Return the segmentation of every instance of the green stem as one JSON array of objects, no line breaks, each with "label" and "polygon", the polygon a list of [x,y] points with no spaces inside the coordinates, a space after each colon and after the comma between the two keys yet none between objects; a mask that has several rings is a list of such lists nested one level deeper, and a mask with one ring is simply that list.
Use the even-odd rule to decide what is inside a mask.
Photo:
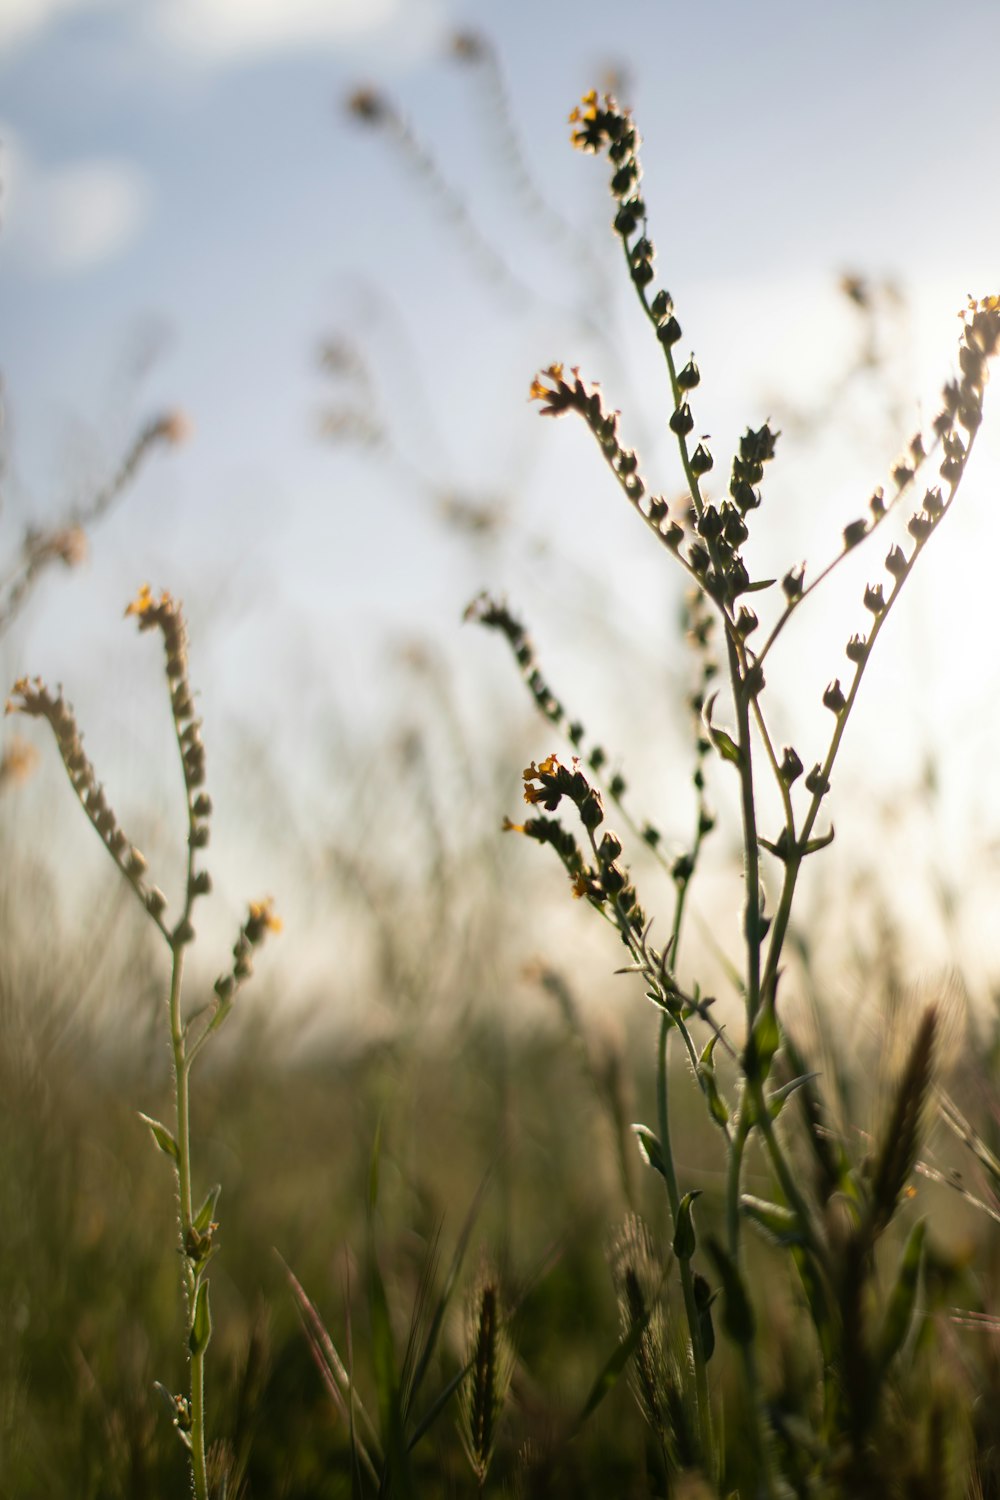
[{"label": "green stem", "polygon": [[[198,1280],[187,1254],[187,1239],[193,1223],[189,1112],[189,1084],[190,1062],[185,1053],[185,1034],[181,1011],[181,996],[184,950],[183,944],[174,942],[169,1003],[171,1044],[174,1077],[177,1155],[176,1169],[179,1204],[180,1252],[183,1269],[182,1276],[189,1336],[192,1332]],[[204,1356],[203,1351],[191,1356],[190,1385],[190,1457],[195,1500],[209,1500],[205,1446]]]},{"label": "green stem", "polygon": [[[695,1378],[695,1392],[698,1427],[704,1462],[711,1476],[716,1467],[711,1406],[704,1346],[701,1333],[701,1324],[694,1291],[694,1278],[690,1260],[686,1258],[679,1261],[682,1291],[691,1344]],[[673,1224],[677,1227],[681,1200],[677,1182],[670,1136],[668,1097],[668,1043],[672,1020],[665,1012],[660,1021],[657,1061],[657,1093],[658,1127],[665,1179]]]}]

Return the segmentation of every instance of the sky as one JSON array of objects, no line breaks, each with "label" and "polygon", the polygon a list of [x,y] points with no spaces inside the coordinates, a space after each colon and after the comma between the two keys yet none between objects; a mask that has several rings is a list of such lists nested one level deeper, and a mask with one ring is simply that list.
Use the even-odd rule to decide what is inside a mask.
[{"label": "sky", "polygon": [[[27,525],[57,522],[104,483],[141,424],[164,410],[183,410],[192,430],[185,445],[154,451],[121,504],[95,529],[86,566],[44,581],[0,651],[2,668],[63,681],[130,805],[142,806],[150,775],[166,775],[148,741],[156,686],[120,615],[144,580],[185,599],[209,726],[218,730],[232,822],[259,794],[238,745],[265,743],[293,782],[314,788],[332,721],[350,736],[393,717],[400,689],[387,662],[402,641],[429,641],[460,686],[509,718],[521,700],[495,644],[459,627],[464,605],[483,586],[505,593],[544,629],[555,671],[608,717],[668,710],[672,662],[649,668],[648,649],[674,620],[679,595],[579,431],[539,421],[525,398],[534,371],[559,358],[601,380],[641,450],[675,487],[656,363],[614,253],[604,165],[570,150],[566,116],[583,91],[613,78],[637,114],[658,263],[703,372],[698,418],[725,455],[746,425],[786,413],[787,460],[761,556],[767,567],[827,556],[933,402],[951,367],[964,297],[1000,289],[1000,198],[994,190],[1000,95],[993,80],[1000,16],[993,1],[842,0],[835,6],[780,0],[459,3],[451,0],[5,0],[0,9],[0,315],[5,428],[0,544],[8,557]],[[988,840],[1000,836],[1000,788],[976,783],[992,742],[992,614],[998,411],[954,521],[898,629],[856,734],[855,771],[872,770],[884,796],[920,769],[904,747],[951,758],[964,797],[955,812]],[[837,282],[847,270],[900,289],[883,374],[899,398],[891,417],[869,384],[837,394],[860,327]],[[800,684],[813,715],[865,581],[856,577],[788,656],[780,715],[793,716]],[[271,850],[258,838],[222,883],[264,879]],[[366,123],[345,106],[363,85],[403,124]],[[453,51],[456,33],[484,38],[501,72]],[[471,534],[454,517],[499,516],[494,532]],[[631,631],[644,650],[616,664],[607,659]],[[392,438],[378,447],[356,441],[375,428]]]}]

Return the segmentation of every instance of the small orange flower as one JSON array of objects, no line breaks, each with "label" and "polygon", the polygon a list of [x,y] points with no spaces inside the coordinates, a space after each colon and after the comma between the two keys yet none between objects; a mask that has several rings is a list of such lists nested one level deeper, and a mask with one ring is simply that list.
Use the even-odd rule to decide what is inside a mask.
[{"label": "small orange flower", "polygon": [[283,930],[283,921],[273,912],[273,899],[269,897],[260,902],[250,902],[248,927],[252,926],[262,932],[266,931],[278,934]]},{"label": "small orange flower", "polygon": [[591,90],[582,97],[581,103],[573,109],[568,118],[568,123],[582,123],[596,118],[597,110],[597,90]]},{"label": "small orange flower", "polygon": [[155,608],[155,603],[149,583],[145,583],[141,587],[136,596],[127,607],[125,611],[125,617],[134,616],[140,617],[145,615]]}]

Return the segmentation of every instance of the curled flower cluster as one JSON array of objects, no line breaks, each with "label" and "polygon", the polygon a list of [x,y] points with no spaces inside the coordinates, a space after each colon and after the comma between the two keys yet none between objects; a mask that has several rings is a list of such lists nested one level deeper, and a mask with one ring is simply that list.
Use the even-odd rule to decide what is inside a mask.
[{"label": "curled flower cluster", "polygon": [[190,943],[195,935],[190,916],[193,901],[211,892],[212,884],[208,870],[195,868],[195,853],[209,843],[209,821],[212,810],[211,798],[202,790],[206,776],[204,746],[201,736],[201,721],[195,715],[194,700],[188,676],[188,652],[187,631],[180,604],[165,590],[155,599],[147,583],[125,610],[126,617],[136,617],[140,631],[159,629],[163,636],[172,715],[180,754],[188,806],[189,834],[189,856],[185,911],[172,936],[176,943]]},{"label": "curled flower cluster", "polygon": [[180,605],[164,590],[156,600],[146,583],[126,609],[126,617],[135,616],[141,631],[158,628],[163,634],[166,657],[166,671],[171,690],[171,709],[180,744],[185,784],[190,798],[205,783],[205,753],[200,731],[202,722],[195,717],[193,697],[188,678],[187,631]]},{"label": "curled flower cluster", "polygon": [[269,933],[276,934],[282,932],[283,922],[274,912],[272,898],[267,898],[250,904],[247,917],[242,925],[232,950],[233,956],[232,968],[216,980],[214,988],[219,1001],[228,1009],[238,989],[253,975],[252,953],[254,949],[262,944]]},{"label": "curled flower cluster", "polygon": [[78,727],[73,709],[64,697],[61,688],[54,694],[40,678],[21,677],[14,685],[12,695],[6,704],[6,714],[18,713],[47,720],[53,730],[60,755],[74,790],[90,821],[117,865],[162,930],[166,932],[161,919],[166,902],[160,892],[144,880],[147,864],[144,856],[128,839],[120,827],[92,764],[83,749],[83,737]]},{"label": "curled flower cluster", "polygon": [[581,770],[579,760],[574,758],[571,766],[563,765],[554,753],[537,764],[533,762],[523,771],[524,799],[530,806],[541,806],[548,813],[555,812],[564,798],[573,803],[590,842],[594,861],[588,862],[573,835],[555,818],[533,816],[520,825],[504,820],[504,830],[520,832],[536,841],[553,847],[571,878],[574,895],[602,909],[610,902],[617,924],[631,933],[643,933],[647,921],[626,870],[618,862],[623,847],[616,833],[605,831],[599,843],[595,833],[605,819],[601,796]]}]

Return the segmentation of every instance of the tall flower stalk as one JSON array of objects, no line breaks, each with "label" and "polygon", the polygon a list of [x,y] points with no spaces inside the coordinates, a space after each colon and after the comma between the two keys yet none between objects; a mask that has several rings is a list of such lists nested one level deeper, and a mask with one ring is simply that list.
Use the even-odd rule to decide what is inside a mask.
[{"label": "tall flower stalk", "polygon": [[[698,717],[694,778],[698,822],[688,850],[666,859],[659,832],[626,812],[624,775],[607,776],[608,755],[564,709],[542,672],[526,631],[504,602],[481,596],[468,615],[505,636],[541,713],[569,739],[571,760],[552,754],[523,771],[524,796],[532,815],[505,826],[555,850],[574,891],[616,929],[659,1017],[656,1130],[635,1126],[642,1157],[663,1179],[673,1226],[673,1251],[687,1333],[689,1395],[696,1417],[701,1472],[714,1486],[722,1483],[723,1461],[708,1372],[714,1344],[711,1304],[721,1292],[721,1321],[741,1363],[760,1492],[774,1498],[786,1489],[756,1354],[757,1303],[747,1270],[742,1227],[748,1222],[789,1253],[801,1280],[823,1368],[823,1399],[815,1462],[817,1479],[864,1472],[886,1375],[912,1319],[923,1237],[919,1225],[911,1234],[881,1329],[873,1327],[874,1246],[896,1214],[915,1155],[932,1076],[938,1013],[926,1010],[875,1152],[876,1172],[853,1164],[824,1134],[815,1083],[786,1039],[778,998],[785,946],[802,864],[832,842],[833,828],[821,822],[844,734],[874,647],[918,559],[954,502],[980,427],[988,362],[1000,347],[1000,297],[971,301],[964,314],[958,377],[945,384],[939,412],[926,433],[917,433],[892,471],[890,487],[873,492],[865,514],[847,525],[833,559],[813,577],[794,564],[780,581],[753,576],[745,549],[762,503],[762,485],[780,435],[768,423],[747,430],[731,463],[726,494],[716,494],[714,457],[697,430],[692,405],[702,377],[695,360],[677,357],[682,332],[670,294],[656,287],[655,252],[640,186],[639,138],[629,112],[591,92],[570,117],[576,147],[609,158],[616,233],[639,305],[663,354],[669,416],[686,491],[679,502],[649,490],[637,452],[623,440],[621,414],[607,406],[600,386],[556,362],[535,377],[529,393],[547,417],[581,417],[628,503],[691,585],[690,635],[702,668],[692,703]],[[810,770],[793,745],[779,746],[772,734],[764,695],[772,650],[793,616],[840,563],[904,506],[909,545],[892,544],[884,558],[884,575],[867,586],[861,603],[868,623],[846,642],[847,672],[833,675],[821,698],[833,725]],[[743,961],[737,984],[744,1006],[744,1037],[735,1048],[712,1018],[711,1000],[681,982],[678,961],[687,895],[712,818],[705,801],[705,764],[713,755],[731,769],[738,782],[744,874]],[[725,1152],[724,1234],[699,1240],[694,1221],[695,1190],[685,1190],[672,1143],[668,1047],[674,1035],[685,1053]],[[658,942],[623,854],[623,839],[604,826],[608,800],[663,863],[674,883],[674,909]],[[806,1141],[822,1167],[815,1190],[807,1186],[776,1121],[796,1093],[805,1101]],[[774,1200],[761,1200],[745,1191],[747,1148],[756,1133],[774,1172]],[[725,1099],[715,1074],[718,1047],[730,1052],[738,1075],[735,1098]],[[778,831],[760,825],[764,781],[775,785],[782,810]],[[914,504],[917,477],[932,462],[939,472]],[[757,615],[757,597],[779,599],[767,625]],[[729,713],[721,713],[716,675],[728,683]],[[848,1204],[847,1227],[830,1209],[835,1196]],[[721,637],[721,670],[709,646],[714,632]],[[773,913],[768,910],[767,887],[778,889]],[[774,1081],[777,1060],[784,1055],[781,1086]]]},{"label": "tall flower stalk", "polygon": [[172,721],[183,775],[187,820],[187,863],[183,897],[177,920],[169,920],[167,897],[147,878],[147,860],[125,835],[85,752],[72,707],[39,678],[18,680],[6,710],[48,720],[74,792],[99,838],[169,949],[171,967],[168,1006],[174,1104],[171,1128],[149,1115],[142,1115],[158,1148],[171,1160],[175,1177],[182,1290],[186,1312],[186,1349],[189,1365],[188,1391],[176,1395],[163,1388],[177,1433],[188,1454],[195,1500],[209,1500],[205,1362],[212,1330],[208,1268],[217,1251],[219,1185],[211,1187],[196,1204],[190,1122],[191,1075],[195,1062],[231,1011],[237,992],[251,975],[253,950],[281,926],[269,900],[251,904],[232,951],[232,965],[216,980],[212,996],[192,1010],[183,1004],[184,957],[195,938],[193,916],[196,902],[211,891],[211,877],[201,861],[209,840],[212,803],[205,790],[205,753],[188,674],[187,630],[179,604],[166,592],[156,598],[145,585],[125,611],[144,630],[159,630],[163,639]]}]

